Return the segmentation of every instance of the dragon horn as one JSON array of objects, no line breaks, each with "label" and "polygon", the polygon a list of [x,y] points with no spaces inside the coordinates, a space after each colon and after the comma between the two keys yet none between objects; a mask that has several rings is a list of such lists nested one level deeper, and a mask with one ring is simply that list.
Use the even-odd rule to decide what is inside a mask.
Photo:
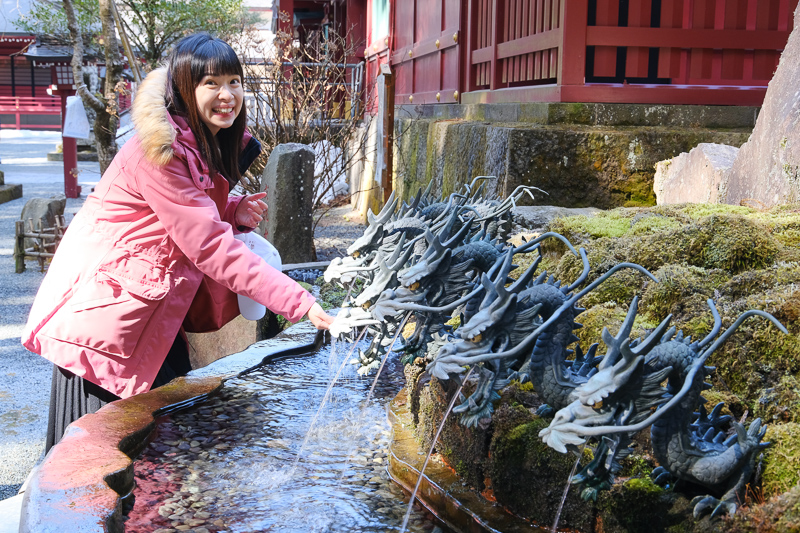
[{"label": "dragon horn", "polygon": [[612,335],[607,328],[604,327],[601,334],[604,342],[609,348],[598,368],[600,370],[614,365],[617,361],[620,353],[628,360],[627,355],[631,355],[630,351],[622,350],[626,340],[630,341],[629,336],[635,320],[638,308],[638,296],[635,296],[630,304],[628,312],[616,336]]},{"label": "dragon horn", "polygon": [[[401,256],[398,258],[396,258],[393,253],[393,258],[395,260],[390,268],[394,271],[399,271],[408,261],[410,257],[413,252],[414,248],[413,244],[409,243],[405,248]],[[398,245],[398,251],[400,248]]]},{"label": "dragon horn", "polygon": [[409,206],[409,212],[412,212],[417,211],[420,203],[422,193],[422,189],[418,189],[416,194],[413,200]]},{"label": "dragon horn", "polygon": [[386,203],[377,216],[372,213],[372,211],[368,211],[367,215],[370,225],[377,224],[383,224],[389,221],[394,213],[397,202],[394,191],[393,190],[390,196]]},{"label": "dragon horn", "polygon": [[471,219],[468,219],[454,236],[442,244],[446,248],[453,248],[463,241],[470,229]]},{"label": "dragon horn", "polygon": [[788,330],[772,315],[763,311],[757,310],[750,310],[741,314],[728,329],[719,336],[710,347],[705,350],[698,359],[704,361],[712,353],[733,334],[744,321],[751,316],[760,316],[767,319],[771,322],[784,334],[788,334]]},{"label": "dragon horn", "polygon": [[520,247],[514,248],[514,253],[524,253],[533,245],[537,244],[548,238],[555,238],[563,242],[567,247],[575,256],[579,255],[573,246],[564,236],[554,232],[547,232],[542,234],[538,237],[521,245]]},{"label": "dragon horn", "polygon": [[378,260],[378,268],[380,272],[386,275],[390,275],[391,271],[388,266],[385,259],[383,257],[379,257]]},{"label": "dragon horn", "polygon": [[722,324],[720,316],[716,308],[712,299],[708,299],[707,302],[714,318],[714,325],[711,332],[702,340],[698,343],[698,347],[701,348],[716,337],[721,329]]},{"label": "dragon horn", "polygon": [[457,208],[452,211],[450,215],[447,219],[447,222],[439,234],[442,239],[447,239],[450,235],[455,223],[459,218],[459,208]]},{"label": "dragon horn", "polygon": [[404,251],[404,246],[406,237],[406,233],[402,232],[398,241],[391,255],[387,261],[387,263],[392,263],[393,265]]},{"label": "dragon horn", "polygon": [[[541,254],[528,268],[509,288],[509,292],[519,292],[525,288],[531,280],[535,274],[542,257],[541,258]],[[513,251],[509,255],[513,256]]]},{"label": "dragon horn", "polygon": [[633,348],[628,348],[633,356],[637,356],[648,353],[655,346],[660,342],[665,332],[669,326],[673,315],[670,314],[656,327],[646,339]]},{"label": "dragon horn", "polygon": [[581,275],[570,285],[563,289],[563,293],[567,294],[585,282],[588,277],[590,271],[590,267],[586,251],[582,246],[580,249],[580,255],[583,265],[583,269]]},{"label": "dragon horn", "polygon": [[654,281],[658,282],[658,279],[653,276],[647,269],[639,265],[631,263],[619,263],[610,269],[604,274],[570,299],[570,301],[576,301],[593,290],[616,272],[624,268],[630,268],[638,271],[644,274]]},{"label": "dragon horn", "polygon": [[479,181],[490,180],[496,180],[497,178],[496,176],[482,175],[483,176],[478,176],[473,179],[470,184],[467,188],[468,191],[471,191],[474,187],[475,183]]}]

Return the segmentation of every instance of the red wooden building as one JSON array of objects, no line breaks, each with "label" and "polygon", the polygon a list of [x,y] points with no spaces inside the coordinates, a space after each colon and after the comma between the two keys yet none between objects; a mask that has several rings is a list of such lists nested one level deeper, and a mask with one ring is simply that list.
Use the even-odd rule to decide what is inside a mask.
[{"label": "red wooden building", "polygon": [[382,63],[390,62],[396,78],[395,104],[539,102],[606,102],[663,104],[760,105],[791,30],[797,0],[279,0],[274,9],[287,12],[299,38],[308,25],[334,20],[364,44],[367,81],[376,76]]},{"label": "red wooden building", "polygon": [[0,33],[0,128],[28,128],[61,129],[60,100],[48,94],[46,89],[53,83],[51,69],[38,64],[25,55],[34,44],[35,36],[17,32]]}]

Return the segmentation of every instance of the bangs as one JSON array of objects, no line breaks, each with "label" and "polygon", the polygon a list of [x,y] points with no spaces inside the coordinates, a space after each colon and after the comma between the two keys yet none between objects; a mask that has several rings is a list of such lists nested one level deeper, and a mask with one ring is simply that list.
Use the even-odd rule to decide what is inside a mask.
[{"label": "bangs", "polygon": [[226,43],[218,39],[210,39],[197,47],[192,56],[191,61],[191,73],[195,83],[199,83],[202,78],[207,75],[217,76],[220,75],[238,75],[243,78],[243,69],[240,61],[233,49]]}]

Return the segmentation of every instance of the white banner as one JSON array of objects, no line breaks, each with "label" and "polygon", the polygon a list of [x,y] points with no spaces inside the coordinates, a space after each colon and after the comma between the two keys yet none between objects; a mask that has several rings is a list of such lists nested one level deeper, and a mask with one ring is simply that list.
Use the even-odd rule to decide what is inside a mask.
[{"label": "white banner", "polygon": [[69,96],[67,99],[65,117],[62,136],[80,139],[87,139],[90,135],[90,126],[84,106],[80,97],[76,96]]}]

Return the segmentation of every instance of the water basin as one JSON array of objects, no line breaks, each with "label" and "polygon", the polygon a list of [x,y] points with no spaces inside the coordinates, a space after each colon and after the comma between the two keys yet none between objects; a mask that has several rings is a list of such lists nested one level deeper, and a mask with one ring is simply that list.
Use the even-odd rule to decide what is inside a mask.
[{"label": "water basin", "polygon": [[[241,533],[263,531],[297,532],[332,531],[365,532],[399,531],[409,497],[390,479],[387,470],[391,434],[385,406],[402,388],[403,376],[400,364],[390,361],[380,377],[371,399],[367,398],[373,379],[360,377],[349,363],[342,365],[347,347],[326,344],[310,355],[282,358],[225,382],[219,393],[205,402],[160,418],[153,438],[134,465],[136,482],[135,503],[125,522],[126,532],[179,531],[213,532],[226,531]],[[423,508],[416,508],[408,528],[409,532],[450,531]],[[340,376],[320,411],[330,381],[342,367]]]}]

